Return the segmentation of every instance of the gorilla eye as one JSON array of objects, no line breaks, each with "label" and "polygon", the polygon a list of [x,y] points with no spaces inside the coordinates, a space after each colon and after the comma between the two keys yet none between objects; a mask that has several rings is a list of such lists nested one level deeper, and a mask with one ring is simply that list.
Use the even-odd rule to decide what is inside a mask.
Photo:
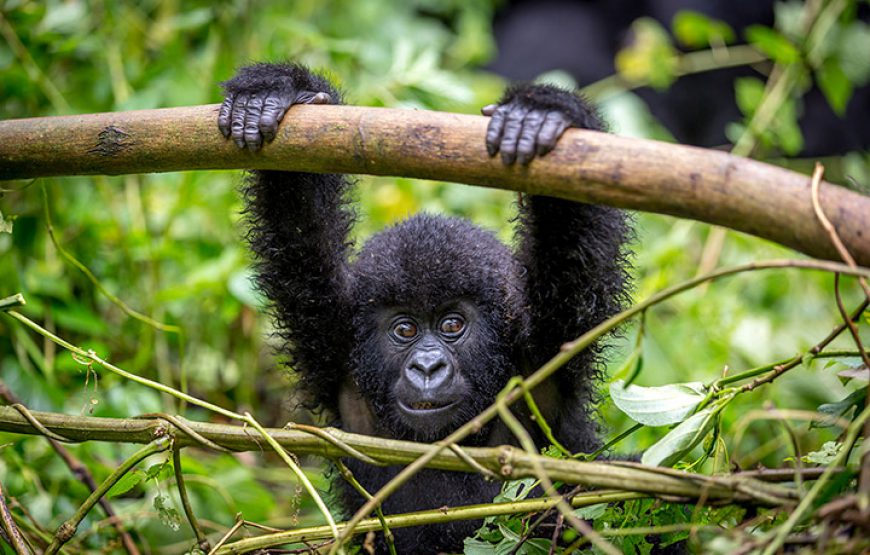
[{"label": "gorilla eye", "polygon": [[416,324],[410,321],[404,320],[394,325],[393,330],[392,329],[394,335],[402,339],[412,339],[417,335],[418,331]]},{"label": "gorilla eye", "polygon": [[450,336],[457,336],[465,329],[465,321],[460,317],[455,315],[453,316],[448,316],[442,320],[439,326],[441,333]]}]

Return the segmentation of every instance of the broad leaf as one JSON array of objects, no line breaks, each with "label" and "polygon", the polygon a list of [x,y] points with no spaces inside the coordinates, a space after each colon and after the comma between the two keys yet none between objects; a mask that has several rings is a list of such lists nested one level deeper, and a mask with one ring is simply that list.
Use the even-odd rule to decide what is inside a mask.
[{"label": "broad leaf", "polygon": [[650,426],[662,426],[680,422],[690,415],[705,398],[707,393],[706,386],[699,382],[692,382],[652,387],[645,387],[633,385],[625,387],[623,379],[612,382],[610,389],[610,394],[616,406],[635,421]]},{"label": "broad leaf", "polygon": [[752,25],[746,28],[744,32],[748,41],[757,49],[777,63],[784,64],[791,64],[800,61],[800,54],[797,48],[784,36],[776,30],[760,25]]},{"label": "broad leaf", "polygon": [[846,108],[853,91],[853,86],[838,62],[832,59],[827,61],[820,67],[816,73],[816,80],[826,99],[829,105],[836,114],[841,117],[845,116]]},{"label": "broad leaf", "polygon": [[705,437],[712,427],[716,419],[716,412],[710,407],[690,417],[672,430],[644,453],[641,459],[642,464],[653,466],[671,466],[678,461]]},{"label": "broad leaf", "polygon": [[823,404],[818,407],[817,411],[829,417],[822,421],[813,421],[810,425],[811,428],[823,428],[832,426],[838,418],[845,418],[852,408],[856,407],[855,414],[857,414],[863,409],[866,398],[866,390],[862,388],[854,391],[844,398],[837,402]]}]

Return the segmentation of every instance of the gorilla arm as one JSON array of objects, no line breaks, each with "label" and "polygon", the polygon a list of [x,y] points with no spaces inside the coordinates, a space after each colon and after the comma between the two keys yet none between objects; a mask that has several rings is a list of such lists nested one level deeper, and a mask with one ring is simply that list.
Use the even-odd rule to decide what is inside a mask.
[{"label": "gorilla arm", "polygon": [[[253,171],[243,189],[249,228],[248,238],[256,257],[257,285],[269,299],[274,310],[279,334],[285,341],[284,351],[301,377],[303,389],[313,393],[314,401],[331,409],[336,408],[336,398],[344,375],[350,336],[347,291],[347,272],[348,234],[353,222],[353,213],[346,205],[345,194],[350,184],[344,176],[270,171]],[[257,64],[243,68],[234,78],[223,83],[226,98],[220,110],[218,124],[225,137],[233,139],[240,148],[256,150],[275,136],[279,122],[291,105],[302,103],[339,103],[340,96],[327,80],[296,64]]]},{"label": "gorilla arm", "polygon": [[[530,196],[520,205],[517,255],[526,271],[526,288],[529,301],[530,336],[528,340],[527,359],[532,371],[556,354],[563,343],[579,336],[619,310],[627,298],[626,257],[623,248],[630,234],[627,215],[616,209],[539,196]],[[526,85],[509,88],[498,106],[484,108],[484,114],[493,114],[487,134],[487,147],[492,156],[500,151],[505,163],[529,163],[535,155],[544,155],[553,149],[561,133],[569,126],[603,131],[606,127],[592,107],[575,94],[548,85]],[[595,449],[599,441],[588,431],[596,428],[588,412],[599,374],[598,345],[573,360],[555,376],[556,384],[544,384],[536,394],[540,406],[561,407],[561,413],[551,423],[559,439],[571,450]]]}]

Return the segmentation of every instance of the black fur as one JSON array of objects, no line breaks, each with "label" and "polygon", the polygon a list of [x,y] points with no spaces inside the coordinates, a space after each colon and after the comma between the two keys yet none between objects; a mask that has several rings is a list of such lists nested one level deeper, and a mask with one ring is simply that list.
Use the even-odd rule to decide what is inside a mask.
[{"label": "black fur", "polygon": [[[244,189],[250,242],[257,259],[258,285],[271,301],[286,353],[313,403],[327,409],[344,429],[390,437],[429,441],[442,437],[489,405],[511,375],[528,374],[557,353],[561,344],[578,336],[620,309],[626,300],[627,268],[625,244],[630,232],[626,216],[619,210],[536,196],[527,197],[519,209],[515,254],[488,232],[461,219],[419,214],[372,237],[352,260],[348,234],[355,217],[345,200],[349,182],[345,176],[260,171],[252,172]],[[451,303],[459,303],[468,314],[468,336],[444,348],[463,380],[464,398],[446,426],[435,431],[412,426],[399,415],[393,387],[401,370],[403,352],[390,345],[384,313],[398,307],[411,314],[433,314]],[[590,413],[595,389],[600,377],[601,348],[597,346],[577,357],[536,392],[558,440],[574,451],[592,451],[599,446],[596,418]],[[295,64],[249,66],[225,84],[228,114],[249,104],[291,98],[290,103],[309,101],[312,93],[327,92],[334,103],[341,101],[338,92],[324,79]],[[490,501],[500,486],[473,475],[425,470],[386,501],[384,511],[394,513]],[[502,115],[558,113],[566,125],[603,130],[603,121],[579,96],[553,87],[525,85],[509,88],[501,102]],[[419,529],[394,530],[400,554],[461,550],[462,540],[479,525],[466,522]],[[396,474],[397,468],[380,468],[347,461],[364,487],[374,492]],[[467,444],[495,444],[513,441],[498,421],[467,440]],[[223,119],[220,129],[242,144],[258,131],[246,125],[243,137]],[[349,510],[362,503],[355,493],[348,493]],[[544,445],[536,426],[526,419],[530,432]],[[492,153],[507,145],[489,144]]]}]

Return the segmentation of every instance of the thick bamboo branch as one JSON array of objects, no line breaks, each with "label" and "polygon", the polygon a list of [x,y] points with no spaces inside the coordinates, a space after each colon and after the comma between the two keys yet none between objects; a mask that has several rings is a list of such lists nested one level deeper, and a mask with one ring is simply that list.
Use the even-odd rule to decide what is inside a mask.
[{"label": "thick bamboo branch", "polygon": [[[532,455],[510,446],[492,447],[462,447],[466,455],[503,479],[514,479],[535,476],[535,466],[539,465],[551,479],[591,487],[616,489],[669,497],[696,499],[702,498],[728,502],[747,502],[765,505],[779,505],[796,501],[796,492],[778,485],[740,477],[709,477],[654,467],[615,463],[585,462]],[[130,443],[148,443],[169,433],[175,433],[180,446],[193,445],[197,442],[160,419],[121,419],[74,416],[32,411],[31,415],[50,431],[76,441],[96,440]],[[428,451],[430,446],[425,444],[353,434],[334,429],[325,429],[341,442],[387,465],[409,464]],[[198,434],[224,447],[235,450],[261,450],[262,438],[245,427],[194,422],[187,421],[187,425]],[[268,433],[283,447],[297,454],[312,454],[333,458],[348,455],[341,447],[310,433],[284,429],[268,429]],[[24,434],[41,433],[14,407],[0,406],[0,431]],[[472,472],[477,471],[454,452],[446,450],[426,465],[438,469]]]},{"label": "thick bamboo branch", "polygon": [[[114,174],[238,168],[393,175],[460,182],[656,212],[713,223],[762,237],[817,257],[838,260],[839,255],[814,215],[809,177],[777,167],[720,152],[580,130],[568,130],[553,153],[528,165],[507,167],[487,156],[483,139],[487,118],[436,112],[338,106],[294,106],[280,128],[278,139],[257,154],[239,150],[219,133],[216,126],[216,105],[181,108],[0,121],[0,180],[62,175]],[[861,265],[870,266],[870,198],[824,182],[821,191],[821,204],[849,251]]]}]

